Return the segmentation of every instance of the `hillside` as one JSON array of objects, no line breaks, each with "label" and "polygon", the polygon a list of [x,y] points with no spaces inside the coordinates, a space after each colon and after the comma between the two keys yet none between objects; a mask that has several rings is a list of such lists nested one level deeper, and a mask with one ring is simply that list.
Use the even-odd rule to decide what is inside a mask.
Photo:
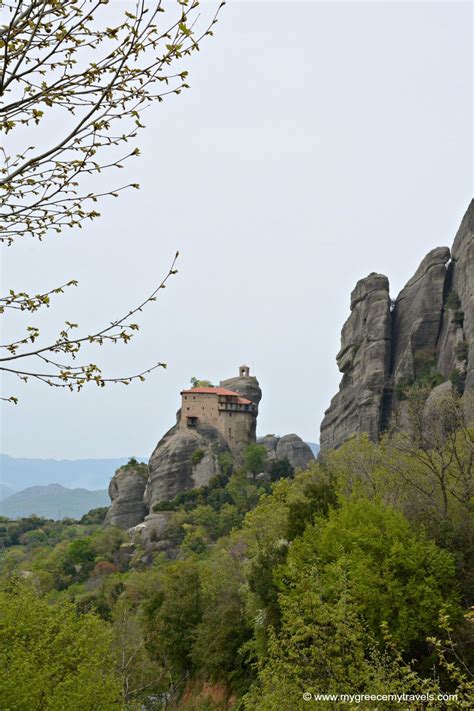
[{"label": "hillside", "polygon": [[0,483],[0,501],[1,501],[15,493],[14,489],[2,483]]},{"label": "hillside", "polygon": [[58,484],[50,484],[46,486],[33,486],[13,494],[0,502],[0,515],[10,518],[27,517],[33,514],[47,518],[54,519],[71,518],[78,519],[92,509],[109,505],[107,489],[91,491],[81,488],[70,489]]}]

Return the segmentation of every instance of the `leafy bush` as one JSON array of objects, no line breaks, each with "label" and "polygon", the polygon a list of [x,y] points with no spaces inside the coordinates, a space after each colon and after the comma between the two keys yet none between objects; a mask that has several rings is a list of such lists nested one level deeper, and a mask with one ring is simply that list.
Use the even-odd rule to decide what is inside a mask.
[{"label": "leafy bush", "polygon": [[465,385],[465,374],[456,368],[450,373],[450,380],[455,390],[459,394],[463,394]]},{"label": "leafy bush", "polygon": [[283,458],[272,462],[270,468],[271,481],[277,481],[282,478],[291,477],[294,473],[294,469],[287,458]]},{"label": "leafy bush", "polygon": [[111,632],[103,621],[93,614],[78,615],[73,604],[63,601],[53,605],[47,600],[37,595],[32,586],[16,581],[6,591],[0,592],[0,605],[2,612],[0,631],[0,695],[2,707],[17,711],[25,709],[43,709],[47,711],[75,711],[107,711],[120,706],[121,696],[120,681],[114,670],[111,643]]},{"label": "leafy bush", "polygon": [[214,386],[209,380],[203,379],[199,379],[193,376],[190,380],[191,384],[193,388],[202,387],[214,387]]},{"label": "leafy bush", "polygon": [[437,360],[435,350],[430,348],[416,350],[413,355],[415,375],[413,378],[407,377],[401,378],[396,384],[394,390],[396,396],[399,401],[406,400],[412,388],[427,388],[431,389],[444,382],[445,378],[437,371]]},{"label": "leafy bush", "polygon": [[229,452],[224,452],[218,456],[218,461],[221,472],[223,475],[228,476],[232,473],[233,467],[233,455]]},{"label": "leafy bush", "polygon": [[80,520],[80,524],[85,525],[94,525],[102,524],[104,521],[109,507],[99,507],[91,510],[82,516]]},{"label": "leafy bush", "polygon": [[469,345],[468,341],[464,340],[457,343],[455,349],[455,353],[457,360],[462,362],[466,362],[468,358],[469,352]]},{"label": "leafy bush", "polygon": [[203,449],[196,449],[191,456],[191,462],[193,466],[197,465],[201,462],[205,455],[205,453]]},{"label": "leafy bush", "polygon": [[246,448],[244,452],[244,460],[247,470],[254,474],[258,474],[264,470],[265,465],[267,458],[267,451],[264,446],[253,443]]},{"label": "leafy bush", "polygon": [[449,293],[446,303],[446,307],[451,310],[455,311],[460,309],[461,305],[461,301],[457,292],[452,289]]}]

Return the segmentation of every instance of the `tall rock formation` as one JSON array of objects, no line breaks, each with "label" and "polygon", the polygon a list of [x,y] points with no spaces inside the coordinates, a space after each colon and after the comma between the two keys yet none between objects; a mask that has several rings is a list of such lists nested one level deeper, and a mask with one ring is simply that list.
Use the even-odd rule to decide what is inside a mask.
[{"label": "tall rock formation", "polygon": [[[466,379],[465,386],[467,392],[474,393],[474,201],[472,201],[456,235],[452,249],[451,259],[450,292],[452,297],[451,308],[445,309],[445,320],[455,324],[457,336],[454,340],[454,350],[459,352],[459,344],[464,343],[465,363],[464,370]],[[442,358],[446,359],[446,354],[441,348],[440,353],[440,368],[443,367]],[[448,351],[453,349],[449,341],[446,347]],[[459,309],[455,308],[456,297],[459,301]],[[459,357],[455,366],[459,367]]]},{"label": "tall rock formation", "polygon": [[446,277],[446,265],[451,257],[449,247],[440,247],[432,250],[425,256],[414,275],[407,283],[398,296],[392,314],[392,360],[391,369],[395,385],[401,381],[408,381],[414,379],[426,365],[426,362],[435,358],[437,345],[443,313],[444,292]]},{"label": "tall rock formation", "polygon": [[106,515],[105,524],[127,529],[136,525],[142,521],[147,513],[147,508],[144,501],[144,494],[148,476],[148,469],[146,464],[129,464],[119,468],[112,478],[109,485],[109,494],[112,503]]},{"label": "tall rock formation", "polygon": [[320,446],[322,450],[335,448],[353,434],[368,431],[370,438],[376,438],[381,428],[382,409],[386,379],[390,361],[391,343],[391,322],[389,284],[386,276],[374,273],[359,281],[351,295],[351,313],[342,330],[341,348],[337,356],[338,366],[343,375],[339,391],[333,399],[321,426]]},{"label": "tall rock formation", "polygon": [[221,471],[219,459],[224,454],[230,455],[237,466],[242,464],[242,453],[247,445],[256,441],[256,424],[259,404],[262,394],[257,378],[250,375],[248,366],[241,366],[237,377],[222,381],[219,388],[210,387],[182,390],[182,407],[177,413],[177,422],[159,441],[152,454],[144,477],[142,469],[136,471],[128,465],[118,470],[111,481],[109,489],[112,505],[107,514],[106,523],[128,529],[141,525],[139,535],[146,538],[150,528],[164,528],[165,513],[156,514],[153,510],[154,504],[171,500],[183,492],[209,484],[210,480]]},{"label": "tall rock formation", "polygon": [[474,202],[472,200],[459,229],[451,251],[446,247],[435,248],[424,258],[413,276],[399,294],[391,310],[388,280],[384,275],[372,274],[358,282],[351,296],[351,314],[342,329],[341,349],[337,357],[338,366],[343,375],[338,393],[332,400],[321,425],[321,451],[336,448],[351,436],[367,433],[372,440],[376,440],[388,422],[404,387],[424,379],[434,383],[451,380],[457,391],[466,393],[465,402],[470,404],[474,390],[474,324],[473,301],[474,279]]},{"label": "tall rock formation", "polygon": [[171,500],[180,493],[195,488],[207,485],[214,476],[219,473],[219,456],[226,452],[231,452],[229,446],[220,432],[209,424],[199,424],[194,429],[184,430],[176,425],[160,440],[152,454],[149,463],[149,477],[144,497],[147,506],[151,511],[155,503]]}]

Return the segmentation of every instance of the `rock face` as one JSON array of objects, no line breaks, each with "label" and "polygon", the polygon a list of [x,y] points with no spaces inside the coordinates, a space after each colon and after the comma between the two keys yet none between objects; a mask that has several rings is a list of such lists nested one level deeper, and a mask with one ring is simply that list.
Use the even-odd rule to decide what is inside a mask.
[{"label": "rock face", "polygon": [[370,437],[376,438],[381,428],[382,412],[385,383],[390,362],[391,346],[391,320],[388,277],[378,274],[372,274],[358,282],[351,296],[351,313],[342,330],[341,348],[337,356],[338,366],[343,375],[339,391],[333,399],[322,423],[320,442],[322,450],[335,448],[352,435],[367,431]]},{"label": "rock face", "polygon": [[460,303],[459,315],[450,308],[450,319],[457,321],[458,344],[461,339],[466,345],[468,352],[466,357],[465,366],[466,381],[465,386],[468,393],[474,393],[474,201],[472,201],[455,238],[452,250],[452,292],[458,295]]},{"label": "rock face", "polygon": [[141,464],[136,466],[127,465],[118,469],[109,484],[109,495],[112,502],[105,519],[105,525],[117,526],[124,529],[131,528],[142,521],[147,513],[147,508],[144,502],[144,495],[148,473],[146,465]]},{"label": "rock face", "polygon": [[149,477],[144,498],[146,504],[151,511],[155,503],[172,500],[178,494],[193,488],[207,485],[212,477],[219,473],[218,457],[222,454],[230,451],[227,443],[219,431],[210,425],[202,424],[193,429],[185,430],[174,427],[159,442],[151,456],[149,463]]},{"label": "rock face", "polygon": [[393,413],[401,387],[434,374],[439,381],[451,379],[455,387],[466,395],[465,402],[471,402],[474,389],[474,324],[473,301],[474,279],[474,201],[472,201],[457,233],[451,253],[448,247],[435,248],[424,258],[413,276],[399,294],[391,310],[388,280],[384,275],[372,274],[358,282],[351,296],[351,313],[342,330],[341,349],[337,357],[338,366],[343,375],[338,393],[332,400],[321,425],[321,451],[336,448],[351,436],[367,433],[372,440],[377,439]]},{"label": "rock face", "polygon": [[257,443],[266,447],[269,461],[288,459],[294,470],[301,469],[306,469],[311,462],[316,460],[313,453],[308,445],[296,434],[290,434],[280,437],[273,435],[267,435],[257,440]]},{"label": "rock face", "polygon": [[416,272],[397,297],[392,315],[392,368],[395,386],[400,380],[409,380],[415,378],[426,364],[426,361],[435,357],[443,310],[444,291],[446,278],[446,265],[450,258],[450,251],[448,247],[441,247],[433,250],[423,259]]}]

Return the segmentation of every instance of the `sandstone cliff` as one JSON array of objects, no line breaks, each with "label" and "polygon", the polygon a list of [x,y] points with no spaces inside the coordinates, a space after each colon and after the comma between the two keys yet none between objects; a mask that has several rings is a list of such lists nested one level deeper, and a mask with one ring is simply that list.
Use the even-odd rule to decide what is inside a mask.
[{"label": "sandstone cliff", "polygon": [[410,384],[423,380],[434,386],[449,379],[458,392],[474,393],[474,324],[473,301],[474,279],[474,201],[472,201],[458,231],[451,251],[448,247],[434,248],[424,259],[391,306],[388,278],[382,275],[372,274],[358,282],[351,296],[351,313],[342,330],[340,351],[337,357],[338,366],[343,375],[338,393],[332,400],[321,425],[320,445],[322,451],[338,447],[351,436],[366,433],[375,441],[387,424],[404,389]]}]

